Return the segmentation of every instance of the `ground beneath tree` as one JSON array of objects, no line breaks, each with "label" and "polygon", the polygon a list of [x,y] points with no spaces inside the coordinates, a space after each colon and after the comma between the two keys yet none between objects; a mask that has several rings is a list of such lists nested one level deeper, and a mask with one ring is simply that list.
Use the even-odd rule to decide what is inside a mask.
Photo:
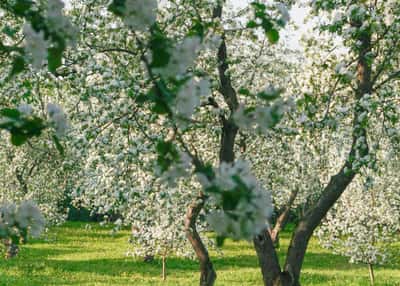
[{"label": "ground beneath tree", "polygon": [[[7,286],[78,285],[82,286],[107,285],[160,285],[169,286],[198,284],[198,267],[196,261],[178,258],[168,258],[167,263],[168,278],[164,283],[161,279],[161,260],[155,260],[150,263],[145,263],[141,260],[125,256],[128,246],[129,232],[125,230],[111,236],[110,228],[102,228],[96,224],[76,223],[68,223],[62,226],[50,229],[43,239],[33,241],[29,244],[24,246],[18,258],[8,261],[0,259],[0,286]],[[346,258],[331,254],[317,245],[316,241],[312,239],[306,256],[302,279],[303,285],[332,285],[336,286],[369,285],[367,266],[348,264]],[[218,277],[216,286],[230,285],[253,286],[262,285],[261,274],[257,264],[257,259],[251,244],[244,242],[233,242],[228,240],[222,249],[223,255],[211,252]],[[400,286],[400,258],[399,262],[376,268],[376,274],[377,285]],[[281,239],[281,249],[286,250],[289,240],[289,233],[284,233]],[[400,243],[395,246],[400,257]]]}]

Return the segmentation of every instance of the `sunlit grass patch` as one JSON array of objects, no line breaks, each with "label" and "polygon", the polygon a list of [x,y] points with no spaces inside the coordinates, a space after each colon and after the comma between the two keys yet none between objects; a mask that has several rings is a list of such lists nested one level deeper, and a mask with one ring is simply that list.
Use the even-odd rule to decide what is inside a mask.
[{"label": "sunlit grass patch", "polygon": [[[68,223],[63,226],[52,228],[44,238],[32,241],[28,244],[23,246],[19,257],[8,261],[0,259],[0,286],[7,286],[88,285],[166,285],[170,286],[181,285],[198,285],[198,266],[196,261],[173,257],[167,258],[167,279],[164,283],[161,278],[161,261],[157,259],[150,263],[145,263],[140,259],[124,256],[128,248],[129,231],[127,230],[112,234],[109,228],[104,228],[94,224],[90,224],[90,228],[85,227],[87,223]],[[310,244],[304,263],[302,278],[303,285],[329,285],[336,286],[369,285],[367,266],[348,264],[347,258],[332,254],[318,246],[317,242],[313,239]],[[227,240],[222,250],[223,256],[211,251],[212,258],[218,275],[216,285],[244,285],[255,286],[262,285],[261,276],[252,244],[244,241],[238,242]],[[400,284],[400,258],[398,263],[375,268],[377,285],[395,286]],[[285,233],[281,236],[280,260],[284,261],[283,255],[289,242],[289,235]],[[399,243],[393,247],[399,247]]]}]

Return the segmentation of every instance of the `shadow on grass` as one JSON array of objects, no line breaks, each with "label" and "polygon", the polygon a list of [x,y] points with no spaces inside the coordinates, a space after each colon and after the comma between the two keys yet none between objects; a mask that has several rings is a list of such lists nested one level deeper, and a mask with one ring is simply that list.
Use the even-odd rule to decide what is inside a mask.
[{"label": "shadow on grass", "polygon": [[[114,243],[113,239],[128,237],[127,231],[111,235],[107,229],[97,227],[89,230],[84,229],[84,224],[71,224],[66,227],[54,229],[53,235],[49,235],[49,241],[39,240],[23,247],[19,258],[9,261],[0,261],[0,285],[27,285],[32,286],[41,285],[86,285],[87,279],[112,280],[114,285],[129,285],[125,282],[135,280],[136,285],[141,285],[141,281],[153,281],[161,276],[161,261],[157,259],[150,263],[145,263],[140,259],[135,259],[128,257],[107,258],[103,254],[100,258],[102,248],[107,247]],[[352,272],[366,269],[364,265],[349,265],[346,258],[323,251],[319,252],[319,248],[311,247],[305,258],[302,277],[303,285],[343,285],[334,270],[352,280],[351,275],[356,275]],[[228,242],[222,249],[226,256],[210,255],[217,272],[226,270],[226,273],[241,273],[240,270],[245,268],[254,269],[254,273],[261,279],[257,257],[251,244],[240,242]],[[167,272],[172,273],[175,278],[180,279],[184,277],[197,280],[199,266],[197,261],[170,256],[167,260]],[[82,252],[96,254],[87,259],[73,255]],[[282,247],[279,251],[280,260],[283,261],[287,245],[282,243]],[[82,244],[87,244],[93,240],[103,242],[88,249]],[[398,269],[398,265],[393,265],[384,266],[385,269]],[[77,259],[68,258],[69,254]],[[2,269],[6,269],[6,273],[2,273]],[[325,271],[333,270],[332,274]],[[7,268],[13,269],[7,272]],[[121,276],[123,281],[119,282]]]},{"label": "shadow on grass", "polygon": [[321,285],[325,285],[328,283],[333,281],[331,276],[319,274],[311,273],[305,273],[301,275],[301,281],[302,285],[310,285],[308,284],[316,285],[320,284]]},{"label": "shadow on grass", "polygon": [[82,231],[79,237],[73,236],[68,236],[68,233],[58,233],[58,235],[53,238],[55,242],[60,243],[64,243],[75,242],[81,240],[104,240],[106,241],[112,239],[119,239],[124,237],[128,238],[129,236],[125,233],[118,233],[111,234],[111,232],[103,231],[89,231],[91,230],[85,231],[86,230]]},{"label": "shadow on grass", "polygon": [[[149,263],[143,262],[140,258],[136,259],[129,257],[124,257],[113,259],[88,259],[74,260],[56,259],[54,257],[83,252],[88,253],[96,253],[98,250],[85,250],[78,246],[58,247],[52,249],[50,244],[48,248],[23,247],[19,257],[15,259],[7,261],[0,261],[0,265],[18,266],[22,266],[28,262],[33,262],[40,257],[47,266],[67,271],[95,272],[99,274],[112,275],[120,273],[132,272],[146,274],[158,273],[161,266],[161,262],[158,258]],[[349,265],[346,258],[337,255],[326,253],[318,253],[308,252],[305,257],[303,269],[313,269],[320,270],[324,269],[345,270],[350,270],[365,269],[365,265],[359,264]],[[237,268],[259,268],[256,255],[239,255],[232,256],[212,256],[211,259],[217,270]],[[167,260],[167,267],[174,271],[198,271],[198,261],[175,257],[169,257]],[[384,269],[397,269],[396,265],[386,265]],[[282,250],[280,253],[281,261],[284,260]]]},{"label": "shadow on grass", "polygon": [[[312,269],[337,270],[338,271],[352,271],[362,269],[367,269],[366,264],[358,263],[360,264],[350,264],[347,257],[342,256],[328,253],[323,253],[307,252],[304,261],[303,265],[303,269],[311,268]],[[391,264],[389,263],[384,265],[374,265],[375,270],[382,269],[395,270],[399,270],[399,266],[396,262]]]},{"label": "shadow on grass", "polygon": [[[31,279],[32,285],[82,285],[80,279],[87,277],[92,277],[92,273],[102,277],[106,276],[110,278],[124,277],[130,281],[139,279],[153,279],[159,277],[161,273],[161,261],[157,259],[149,263],[145,263],[140,260],[127,257],[115,259],[61,260],[57,260],[49,258],[44,258],[43,249],[30,249],[26,253],[27,261],[23,257],[0,264],[0,269],[7,265],[11,267],[17,267],[20,273],[20,278],[7,273],[0,278],[0,285],[13,285],[16,280],[20,283],[21,279]],[[304,272],[302,276],[303,285],[346,285],[341,283],[341,278],[334,273],[332,275],[316,273],[311,273],[306,269],[315,270],[313,269],[324,270],[329,269],[340,270],[340,275],[348,276],[342,271],[346,269],[350,276],[354,275],[353,270],[361,268],[366,270],[364,265],[352,265],[350,268],[345,258],[339,257],[332,255],[309,253],[305,259]],[[258,268],[256,256],[246,255],[232,257],[214,257],[213,261],[217,271],[230,270],[239,271],[244,268]],[[167,271],[174,274],[172,275],[177,278],[192,275],[197,278],[198,272],[198,262],[192,260],[172,257],[167,259]],[[51,250],[51,255],[67,254],[69,252],[83,251],[80,249],[58,249],[56,250]],[[63,275],[54,275],[54,273],[85,273],[84,276],[72,274],[71,282],[60,279]],[[39,262],[33,258],[29,259],[29,256],[36,258],[42,256],[44,259]],[[365,285],[363,284],[356,284],[361,281],[357,278],[352,285]],[[121,281],[113,285],[126,285]],[[2,284],[1,281],[10,281],[6,283]]]}]

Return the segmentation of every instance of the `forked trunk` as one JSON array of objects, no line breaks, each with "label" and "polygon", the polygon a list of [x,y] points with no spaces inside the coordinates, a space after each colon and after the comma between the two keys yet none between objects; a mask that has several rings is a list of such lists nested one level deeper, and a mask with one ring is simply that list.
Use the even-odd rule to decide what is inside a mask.
[{"label": "forked trunk", "polygon": [[[287,253],[285,265],[282,272],[280,268],[276,253],[273,247],[273,243],[268,232],[263,233],[264,237],[259,236],[255,241],[256,250],[258,255],[263,276],[265,286],[300,286],[300,274],[304,258],[309,241],[315,229],[355,177],[356,173],[353,169],[352,163],[357,154],[361,158],[368,154],[368,145],[365,139],[367,136],[366,128],[360,125],[359,119],[362,114],[367,111],[361,104],[354,109],[352,145],[347,160],[337,174],[331,177],[323,191],[317,202],[310,207],[297,225],[292,237]],[[357,101],[361,101],[366,94],[370,94],[373,90],[371,79],[371,66],[367,56],[371,49],[371,35],[368,33],[362,33],[359,38],[361,44],[357,67],[357,89],[354,96]],[[364,146],[360,147],[359,142],[360,138],[364,138]],[[351,25],[359,27],[363,24],[356,22]]]},{"label": "forked trunk", "polygon": [[272,240],[269,231],[263,231],[262,233],[256,236],[253,240],[255,248],[258,258],[262,273],[264,285],[267,286],[291,286],[297,284],[293,284],[293,278],[289,272],[283,271],[282,273],[279,263],[278,257]]}]

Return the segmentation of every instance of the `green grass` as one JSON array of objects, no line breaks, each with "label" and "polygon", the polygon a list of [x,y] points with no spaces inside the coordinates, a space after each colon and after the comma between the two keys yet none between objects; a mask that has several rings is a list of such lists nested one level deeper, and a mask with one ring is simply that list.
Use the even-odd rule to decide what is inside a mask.
[{"label": "green grass", "polygon": [[[167,263],[168,280],[163,282],[160,275],[161,271],[161,263],[159,259],[148,264],[125,255],[129,235],[128,231],[123,231],[111,236],[109,229],[101,228],[95,224],[91,224],[91,229],[85,229],[86,223],[68,223],[63,226],[52,228],[45,239],[33,241],[23,246],[19,258],[7,261],[0,258],[0,286],[6,286],[86,285],[166,285],[170,286],[181,285],[198,285],[198,266],[196,261],[177,258],[168,258]],[[320,248],[314,239],[312,240],[305,259],[302,276],[302,285],[332,285],[336,286],[369,285],[367,266],[348,264],[346,258],[332,254]],[[260,271],[257,265],[257,260],[252,246],[245,242],[233,242],[228,240],[223,248],[223,256],[212,253],[212,257],[218,276],[216,285],[262,285]],[[400,257],[398,263],[376,268],[376,275],[377,285],[385,285],[389,286],[400,285]],[[284,260],[283,253],[289,241],[289,233],[282,233],[280,259]],[[400,243],[395,247],[400,248]]]}]

